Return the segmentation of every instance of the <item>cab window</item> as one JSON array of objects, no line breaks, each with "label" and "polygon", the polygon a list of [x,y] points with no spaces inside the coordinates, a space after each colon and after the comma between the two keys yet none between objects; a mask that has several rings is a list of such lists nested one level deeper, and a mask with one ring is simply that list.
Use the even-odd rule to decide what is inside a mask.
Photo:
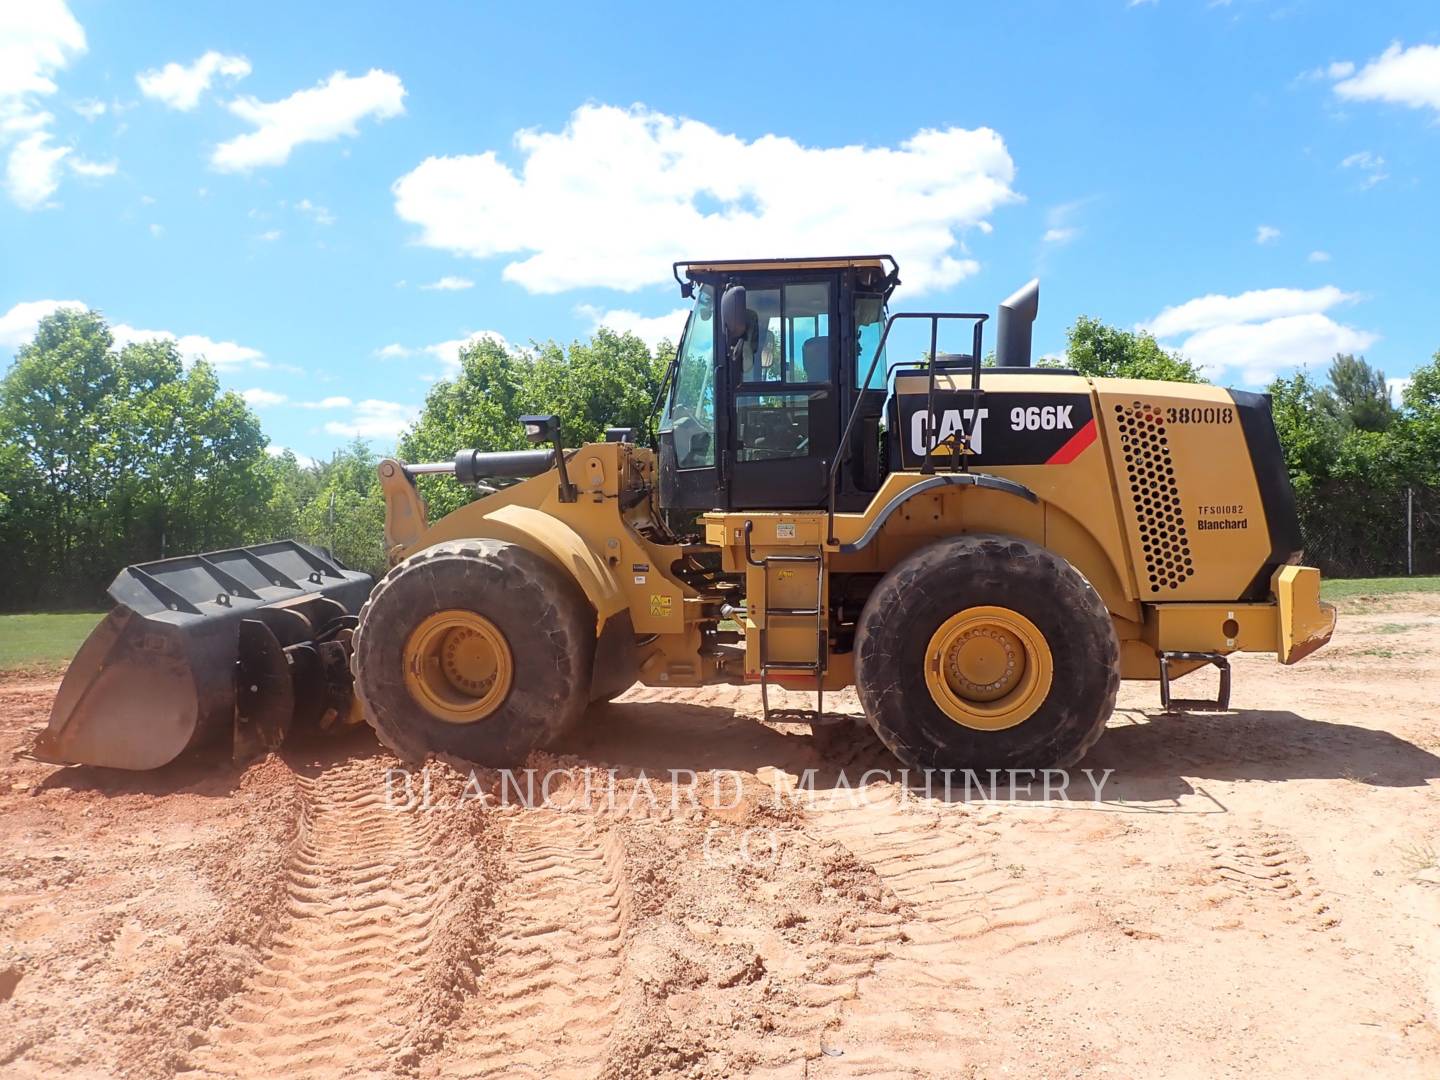
[{"label": "cab window", "polygon": [[741,347],[741,382],[746,383],[827,383],[830,379],[830,284],[826,282],[809,282],[767,289],[759,288],[747,290],[747,318],[749,326]]},{"label": "cab window", "polygon": [[876,363],[868,381],[862,386],[883,333],[886,316],[884,297],[877,295],[857,295],[854,302],[855,344],[856,355],[855,372],[856,387],[861,389],[884,390],[887,384],[887,362],[883,352]]},{"label": "cab window", "polygon": [[673,432],[678,469],[713,466],[715,462],[714,353],[715,348],[714,291],[710,285],[703,285],[697,291],[696,304],[687,322],[678,351],[678,362],[671,394],[660,428]]}]

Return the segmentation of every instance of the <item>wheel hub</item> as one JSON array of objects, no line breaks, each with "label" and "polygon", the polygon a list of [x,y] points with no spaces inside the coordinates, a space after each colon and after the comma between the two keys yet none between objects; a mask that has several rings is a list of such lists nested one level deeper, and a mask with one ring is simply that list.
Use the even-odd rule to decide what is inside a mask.
[{"label": "wheel hub", "polygon": [[405,682],[412,698],[433,716],[445,722],[462,724],[480,721],[495,711],[509,693],[513,677],[513,658],[503,633],[488,619],[475,612],[453,609],[434,613],[422,621],[409,636],[404,650]]},{"label": "wheel hub", "polygon": [[976,701],[994,701],[1014,689],[1025,671],[1024,646],[1015,635],[1007,630],[993,627],[976,627],[968,630],[948,649],[946,679],[954,690],[965,698]]},{"label": "wheel hub", "polygon": [[946,620],[932,635],[926,654],[926,682],[935,703],[949,718],[964,726],[980,730],[1000,730],[1018,725],[1033,715],[1048,694],[1053,676],[1053,658],[1041,631],[1028,618],[1008,608],[988,606],[967,609]]}]

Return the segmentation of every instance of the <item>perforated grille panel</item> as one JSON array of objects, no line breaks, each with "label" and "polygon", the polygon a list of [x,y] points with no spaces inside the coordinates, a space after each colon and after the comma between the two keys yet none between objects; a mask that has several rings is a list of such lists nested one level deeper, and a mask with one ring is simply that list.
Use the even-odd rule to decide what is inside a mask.
[{"label": "perforated grille panel", "polygon": [[1194,573],[1193,560],[1179,498],[1174,467],[1160,407],[1135,400],[1129,405],[1115,404],[1116,420],[1144,557],[1150,592],[1156,593],[1179,586]]}]

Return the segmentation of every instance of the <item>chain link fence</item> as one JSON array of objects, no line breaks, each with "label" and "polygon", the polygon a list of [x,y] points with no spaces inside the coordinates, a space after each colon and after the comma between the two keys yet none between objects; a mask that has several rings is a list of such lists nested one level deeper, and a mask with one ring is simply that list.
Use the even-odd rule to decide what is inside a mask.
[{"label": "chain link fence", "polygon": [[1326,577],[1360,577],[1440,574],[1440,487],[1412,487],[1387,490],[1364,489],[1351,485],[1332,483],[1321,485],[1298,502],[1305,547],[1305,563],[1318,567]]}]

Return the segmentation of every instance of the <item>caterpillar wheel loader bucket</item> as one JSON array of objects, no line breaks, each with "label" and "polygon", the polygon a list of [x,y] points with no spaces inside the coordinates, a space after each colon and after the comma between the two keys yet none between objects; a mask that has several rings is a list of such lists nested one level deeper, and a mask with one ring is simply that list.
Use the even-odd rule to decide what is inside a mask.
[{"label": "caterpillar wheel loader bucket", "polygon": [[316,548],[292,540],[133,565],[120,572],[107,592],[117,605],[84,642],[68,669],[54,703],[48,726],[34,744],[33,756],[49,762],[145,770],[164,765],[188,749],[229,739],[233,758],[240,762],[279,745],[293,725],[354,718],[349,639],[359,610],[372,588],[371,576],[347,569]]}]

